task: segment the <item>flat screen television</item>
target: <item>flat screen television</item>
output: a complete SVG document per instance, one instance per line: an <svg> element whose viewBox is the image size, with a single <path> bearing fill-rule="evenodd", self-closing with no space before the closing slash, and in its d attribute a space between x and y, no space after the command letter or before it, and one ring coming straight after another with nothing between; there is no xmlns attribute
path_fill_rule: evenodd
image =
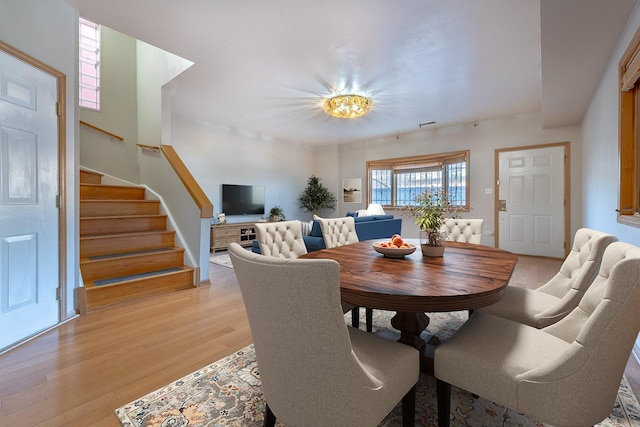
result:
<svg viewBox="0 0 640 427"><path fill-rule="evenodd" d="M227 215L264 215L265 211L265 190L264 186L244 185L222 184L222 211Z"/></svg>

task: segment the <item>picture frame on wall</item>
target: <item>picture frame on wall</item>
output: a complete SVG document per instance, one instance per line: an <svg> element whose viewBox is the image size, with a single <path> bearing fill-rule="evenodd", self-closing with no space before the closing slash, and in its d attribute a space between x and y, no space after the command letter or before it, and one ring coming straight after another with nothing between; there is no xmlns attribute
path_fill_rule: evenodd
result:
<svg viewBox="0 0 640 427"><path fill-rule="evenodd" d="M343 179L343 203L362 203L362 180L359 178L355 178L353 179Z"/></svg>

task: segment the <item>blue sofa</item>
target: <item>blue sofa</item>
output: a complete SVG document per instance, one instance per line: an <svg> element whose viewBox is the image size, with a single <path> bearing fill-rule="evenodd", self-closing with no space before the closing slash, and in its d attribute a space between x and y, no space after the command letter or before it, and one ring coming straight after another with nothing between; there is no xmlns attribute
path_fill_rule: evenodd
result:
<svg viewBox="0 0 640 427"><path fill-rule="evenodd" d="M389 238L395 234L401 234L402 218L394 218L393 215L374 215L372 216L364 216L354 217L356 232L360 241L376 239L382 239ZM303 239L308 252L325 249L325 245L319 221L314 220L311 230L310 235L304 235ZM254 239L252 249L253 253L260 253L258 241Z"/></svg>

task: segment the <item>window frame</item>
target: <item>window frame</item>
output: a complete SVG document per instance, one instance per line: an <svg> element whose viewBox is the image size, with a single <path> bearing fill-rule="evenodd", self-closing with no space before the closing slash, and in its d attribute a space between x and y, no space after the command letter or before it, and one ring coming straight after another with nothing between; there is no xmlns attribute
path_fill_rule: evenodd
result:
<svg viewBox="0 0 640 427"><path fill-rule="evenodd" d="M621 59L619 63L619 184L617 215L617 222L640 228L640 203L639 138L638 123L640 119L640 69L637 65L640 61L640 28L639 28Z"/></svg>
<svg viewBox="0 0 640 427"><path fill-rule="evenodd" d="M470 210L470 150L463 150L459 151L434 154L413 156L387 159L371 160L366 162L367 189L366 196L368 206L372 201L372 171L377 170L391 170L392 193L391 197L392 205L382 205L386 209L403 209L408 205L397 205L393 203L396 201L396 192L397 180L393 172L395 170L402 170L423 168L426 169L452 162L452 160L459 159L465 162L465 176L464 180L465 204L460 206L460 211L467 212Z"/></svg>
<svg viewBox="0 0 640 427"><path fill-rule="evenodd" d="M80 108L84 108L93 111L101 111L101 26L98 24L80 17L78 23L78 88L79 92L78 97L78 104ZM95 44L95 60L87 60L87 56L82 53L86 52L91 52L90 46L82 43L84 37ZM95 92L95 101L83 98L83 89L87 89ZM86 74L83 70L83 64L95 67L95 75ZM95 37L92 38L83 34L82 30L83 26L94 30ZM90 79L95 79L96 85L87 85L83 76L87 76Z"/></svg>

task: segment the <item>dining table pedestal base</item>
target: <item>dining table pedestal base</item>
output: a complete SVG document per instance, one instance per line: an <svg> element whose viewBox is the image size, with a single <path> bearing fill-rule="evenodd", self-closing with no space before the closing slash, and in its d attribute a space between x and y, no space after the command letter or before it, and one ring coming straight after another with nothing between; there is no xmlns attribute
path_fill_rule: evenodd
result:
<svg viewBox="0 0 640 427"><path fill-rule="evenodd" d="M396 341L416 348L420 353L420 370L430 375L434 376L434 363L433 361L435 348L439 343L438 337L434 335L430 335L427 342L420 336L429 324L430 320L428 316L423 312L397 312L391 320L391 325L396 329L400 331L400 338Z"/></svg>

